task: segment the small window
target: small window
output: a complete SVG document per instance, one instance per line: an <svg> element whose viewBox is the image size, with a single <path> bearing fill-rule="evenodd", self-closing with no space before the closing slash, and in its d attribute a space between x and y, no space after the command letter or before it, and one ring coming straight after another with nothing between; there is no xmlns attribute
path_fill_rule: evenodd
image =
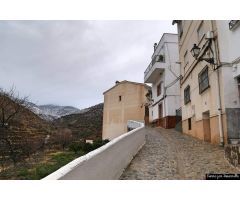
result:
<svg viewBox="0 0 240 200"><path fill-rule="evenodd" d="M238 77L237 79L238 89L239 99L240 101L240 77Z"/></svg>
<svg viewBox="0 0 240 200"><path fill-rule="evenodd" d="M159 104L159 109L158 107L159 111L159 118L160 120L163 116L163 108L162 104L163 103Z"/></svg>
<svg viewBox="0 0 240 200"><path fill-rule="evenodd" d="M190 86L188 85L184 90L184 103L186 104L190 102L191 101L190 96Z"/></svg>
<svg viewBox="0 0 240 200"><path fill-rule="evenodd" d="M122 96L119 96L119 103L122 99Z"/></svg>
<svg viewBox="0 0 240 200"><path fill-rule="evenodd" d="M208 87L209 89L209 81L208 72L208 68L207 66L199 73L198 77L199 81L199 93L201 93L207 89Z"/></svg>
<svg viewBox="0 0 240 200"><path fill-rule="evenodd" d="M162 92L161 89L162 91L162 82L160 82L157 86L157 96L160 96Z"/></svg>
<svg viewBox="0 0 240 200"><path fill-rule="evenodd" d="M186 66L188 63L188 51L186 51L184 55L184 65Z"/></svg>
<svg viewBox="0 0 240 200"><path fill-rule="evenodd" d="M198 41L200 42L203 37L205 33L204 32L203 22L202 21L197 31L198 37Z"/></svg>
<svg viewBox="0 0 240 200"><path fill-rule="evenodd" d="M162 53L161 55L155 55L152 60L152 65L153 65L157 62L165 62L165 57Z"/></svg>
<svg viewBox="0 0 240 200"><path fill-rule="evenodd" d="M188 51L186 51L184 55L184 72L185 74L187 70L188 60Z"/></svg>
<svg viewBox="0 0 240 200"><path fill-rule="evenodd" d="M239 26L240 24L240 20L230 20L229 25L229 30L233 30Z"/></svg>
<svg viewBox="0 0 240 200"><path fill-rule="evenodd" d="M188 130L191 130L191 118L188 118Z"/></svg>
<svg viewBox="0 0 240 200"><path fill-rule="evenodd" d="M157 62L165 62L165 56L163 55L157 55Z"/></svg>

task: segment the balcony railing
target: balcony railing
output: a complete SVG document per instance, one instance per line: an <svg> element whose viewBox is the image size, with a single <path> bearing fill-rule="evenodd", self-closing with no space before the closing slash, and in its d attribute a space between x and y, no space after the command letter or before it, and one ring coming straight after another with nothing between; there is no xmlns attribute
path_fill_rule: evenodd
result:
<svg viewBox="0 0 240 200"><path fill-rule="evenodd" d="M144 73L144 82L147 83L153 83L158 79L159 75L159 73L165 69L166 67L165 59L164 55L155 55L152 60L148 67L147 68Z"/></svg>
<svg viewBox="0 0 240 200"><path fill-rule="evenodd" d="M138 152L145 143L145 135L144 124L140 122L132 121L128 121L128 127L134 129L112 140L108 143L101 147L89 153L74 160L53 173L44 178L43 180L97 180L118 179L122 174L124 170L129 164L133 158Z"/></svg>
<svg viewBox="0 0 240 200"><path fill-rule="evenodd" d="M146 77L148 73L152 68L156 62L166 63L165 62L165 56L163 55L155 55L152 60L148 67L147 68L144 73L144 79Z"/></svg>

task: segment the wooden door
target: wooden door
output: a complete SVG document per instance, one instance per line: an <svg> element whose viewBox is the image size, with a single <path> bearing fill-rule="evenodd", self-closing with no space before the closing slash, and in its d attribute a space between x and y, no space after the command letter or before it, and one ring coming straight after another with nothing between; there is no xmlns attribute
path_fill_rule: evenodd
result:
<svg viewBox="0 0 240 200"><path fill-rule="evenodd" d="M211 136L210 121L210 115L209 111L205 112L203 114L203 127L204 137L204 141L209 142L211 142Z"/></svg>

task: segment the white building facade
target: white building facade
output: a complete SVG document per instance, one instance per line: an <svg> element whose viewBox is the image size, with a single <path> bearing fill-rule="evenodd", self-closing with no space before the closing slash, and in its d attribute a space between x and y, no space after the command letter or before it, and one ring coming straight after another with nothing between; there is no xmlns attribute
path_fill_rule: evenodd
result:
<svg viewBox="0 0 240 200"><path fill-rule="evenodd" d="M240 20L217 20L216 24L218 35L219 53L219 57L221 65L222 80L223 89L222 87L223 97L223 101L225 109L226 114L226 118L227 130L229 142L240 142Z"/></svg>
<svg viewBox="0 0 240 200"><path fill-rule="evenodd" d="M223 145L229 143L240 143L240 68L239 64L240 58L240 20L234 20L222 21L214 20L174 20L173 24L177 23L179 38L179 58L181 65L181 79L180 83L182 118L182 132L207 142Z"/></svg>
<svg viewBox="0 0 240 200"><path fill-rule="evenodd" d="M180 107L180 87L179 83L180 75L180 66L178 63L179 59L178 48L178 35L170 33L164 33L158 44L154 43L154 52L152 56L152 60L148 67L144 73L144 82L152 84L152 100L149 107L149 119L150 123L155 123L159 126L166 128L173 128L179 120L176 116L176 112Z"/></svg>

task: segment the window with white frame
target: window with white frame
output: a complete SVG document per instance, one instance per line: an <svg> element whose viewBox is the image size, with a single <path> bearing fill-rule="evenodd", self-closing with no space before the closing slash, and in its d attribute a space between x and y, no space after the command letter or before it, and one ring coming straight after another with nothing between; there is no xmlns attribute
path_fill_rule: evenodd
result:
<svg viewBox="0 0 240 200"><path fill-rule="evenodd" d="M209 83L208 70L208 66L207 66L199 73L198 77L199 81L199 93L201 93L207 89L208 87L209 89Z"/></svg>
<svg viewBox="0 0 240 200"><path fill-rule="evenodd" d="M184 90L184 104L186 104L190 102L191 101L190 94L190 85L188 85Z"/></svg>
<svg viewBox="0 0 240 200"><path fill-rule="evenodd" d="M162 82L160 82L157 86L157 96L160 96L162 93Z"/></svg>
<svg viewBox="0 0 240 200"><path fill-rule="evenodd" d="M198 38L199 43L202 39L205 33L204 30L203 22L201 22L201 23L197 30Z"/></svg>
<svg viewBox="0 0 240 200"><path fill-rule="evenodd" d="M188 63L188 51L186 51L184 55L184 73L185 73L187 69L186 70Z"/></svg>

